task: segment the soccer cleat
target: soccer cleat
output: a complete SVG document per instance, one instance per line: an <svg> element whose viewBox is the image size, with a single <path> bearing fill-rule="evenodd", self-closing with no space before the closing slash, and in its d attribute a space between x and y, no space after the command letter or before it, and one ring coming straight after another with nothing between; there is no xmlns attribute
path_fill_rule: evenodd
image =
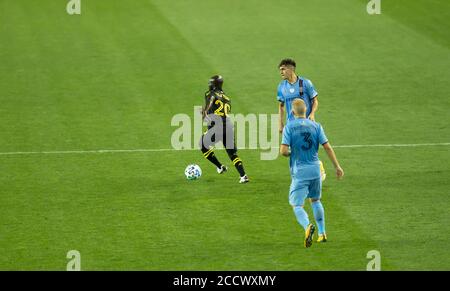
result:
<svg viewBox="0 0 450 291"><path fill-rule="evenodd" d="M248 183L249 181L249 179L247 175L243 175L245 176L240 177L240 179L239 183Z"/></svg>
<svg viewBox="0 0 450 291"><path fill-rule="evenodd" d="M305 232L305 239L304 244L306 248L308 248L312 245L313 239L313 235L315 231L315 226L313 224L309 224Z"/></svg>
<svg viewBox="0 0 450 291"><path fill-rule="evenodd" d="M320 234L318 237L317 242L319 243L323 242L321 243L327 242L327 237L325 233L324 234Z"/></svg>
<svg viewBox="0 0 450 291"><path fill-rule="evenodd" d="M321 181L323 182L326 178L326 174L322 161L319 161L320 165L320 169Z"/></svg>
<svg viewBox="0 0 450 291"><path fill-rule="evenodd" d="M226 166L222 165L221 168L217 168L218 175L219 174L221 174L227 172L227 170L228 170Z"/></svg>

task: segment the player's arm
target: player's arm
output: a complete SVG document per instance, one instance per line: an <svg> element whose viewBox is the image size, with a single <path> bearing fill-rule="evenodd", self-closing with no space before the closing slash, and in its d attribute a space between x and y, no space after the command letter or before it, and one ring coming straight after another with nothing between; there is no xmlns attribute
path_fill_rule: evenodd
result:
<svg viewBox="0 0 450 291"><path fill-rule="evenodd" d="M289 147L291 143L290 130L290 129L287 125L283 130L282 143L281 141L280 150L280 154L286 157L289 157L290 155Z"/></svg>
<svg viewBox="0 0 450 291"><path fill-rule="evenodd" d="M333 164L336 170L336 174L338 179L342 178L344 176L344 172L339 163L336 156L334 151L332 147L329 143L330 142L327 142L322 145L326 152L329 158Z"/></svg>
<svg viewBox="0 0 450 291"><path fill-rule="evenodd" d="M311 103L311 112L307 119L309 119L313 121L315 121L315 114L318 108L319 103L318 100L318 93L315 89L315 88L313 84L310 80L306 80L305 85L305 89L310 99Z"/></svg>
<svg viewBox="0 0 450 291"><path fill-rule="evenodd" d="M279 122L279 132L281 133L283 132L285 116L285 99L283 93L282 86L281 82L278 86L277 91L277 101L279 102L278 106Z"/></svg>
<svg viewBox="0 0 450 291"><path fill-rule="evenodd" d="M290 156L289 147L289 146L285 144L281 144L280 147L280 154L286 157L289 157Z"/></svg>
<svg viewBox="0 0 450 291"><path fill-rule="evenodd" d="M317 95L313 98L311 108L311 112L309 116L308 115L308 119L313 120L311 121L315 121L315 112L317 111L319 103L318 100L318 95Z"/></svg>
<svg viewBox="0 0 450 291"><path fill-rule="evenodd" d="M279 116L279 132L282 133L283 129L284 126L283 121L285 118L284 114L285 114L285 108L284 102L279 102L278 110Z"/></svg>
<svg viewBox="0 0 450 291"><path fill-rule="evenodd" d="M209 110L213 104L214 100L214 96L210 96L209 100L209 104L207 101L207 104L205 106L203 111L202 112L202 118L204 119L206 116L206 114Z"/></svg>

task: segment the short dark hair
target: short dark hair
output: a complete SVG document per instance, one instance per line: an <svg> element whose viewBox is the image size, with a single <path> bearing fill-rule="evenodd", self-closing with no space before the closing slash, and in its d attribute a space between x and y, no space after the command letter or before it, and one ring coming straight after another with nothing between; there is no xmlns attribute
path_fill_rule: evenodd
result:
<svg viewBox="0 0 450 291"><path fill-rule="evenodd" d="M282 60L281 61L278 67L285 66L293 66L294 68L296 67L296 63L293 59L287 58Z"/></svg>

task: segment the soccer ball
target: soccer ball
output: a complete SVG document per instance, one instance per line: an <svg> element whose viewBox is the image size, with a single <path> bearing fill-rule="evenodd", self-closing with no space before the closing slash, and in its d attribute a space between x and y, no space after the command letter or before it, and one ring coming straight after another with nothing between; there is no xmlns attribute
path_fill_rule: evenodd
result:
<svg viewBox="0 0 450 291"><path fill-rule="evenodd" d="M185 172L186 178L189 180L195 180L200 178L202 173L201 169L198 165L192 164L191 164L186 167Z"/></svg>

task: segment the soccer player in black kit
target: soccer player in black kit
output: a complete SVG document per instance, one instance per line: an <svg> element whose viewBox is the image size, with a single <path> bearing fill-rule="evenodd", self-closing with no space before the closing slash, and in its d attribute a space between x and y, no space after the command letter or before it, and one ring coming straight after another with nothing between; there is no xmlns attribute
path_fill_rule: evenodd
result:
<svg viewBox="0 0 450 291"><path fill-rule="evenodd" d="M208 129L202 136L200 142L201 150L205 158L215 165L219 174L225 173L227 171L227 167L219 162L214 152L214 146L217 142L222 141L228 155L233 164L236 168L240 175L239 183L245 183L249 182L249 179L245 172L242 161L237 154L237 149L234 136L234 130L233 125L228 116L231 110L231 102L229 97L222 91L223 79L221 75L215 75L208 81L209 89L205 94L205 105L202 109L202 118L208 122Z"/></svg>

